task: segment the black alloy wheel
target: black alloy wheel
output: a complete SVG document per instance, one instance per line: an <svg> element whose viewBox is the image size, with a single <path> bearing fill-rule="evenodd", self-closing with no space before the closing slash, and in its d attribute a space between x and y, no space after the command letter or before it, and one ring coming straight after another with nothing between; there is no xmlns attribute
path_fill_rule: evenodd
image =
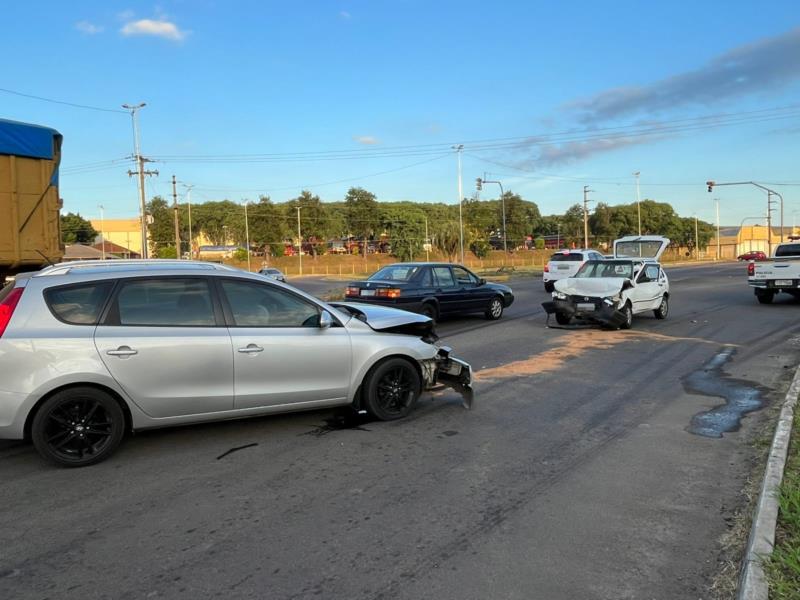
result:
<svg viewBox="0 0 800 600"><path fill-rule="evenodd" d="M501 318L503 313L504 307L503 300L499 297L495 297L490 300L489 305L485 313L485 317L490 320L497 320Z"/></svg>
<svg viewBox="0 0 800 600"><path fill-rule="evenodd" d="M412 364L402 358L393 358L380 363L373 369L368 378L365 389L366 399L366 407L373 416L381 420L395 420L407 416L415 404L421 392L421 382L419 374Z"/></svg>
<svg viewBox="0 0 800 600"><path fill-rule="evenodd" d="M34 446L43 458L60 466L73 467L87 466L104 460L116 449L122 439L125 429L125 420L123 412L116 400L104 392L94 388L84 387L64 390L49 398L38 410L32 422L31 435Z"/></svg>

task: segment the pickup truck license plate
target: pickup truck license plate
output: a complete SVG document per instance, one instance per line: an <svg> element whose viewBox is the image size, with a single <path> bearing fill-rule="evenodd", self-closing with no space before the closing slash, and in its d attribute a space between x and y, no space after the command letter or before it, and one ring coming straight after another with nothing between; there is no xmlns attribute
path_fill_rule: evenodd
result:
<svg viewBox="0 0 800 600"><path fill-rule="evenodd" d="M789 280L779 279L775 281L775 286L778 287L791 287L793 284L793 280Z"/></svg>
<svg viewBox="0 0 800 600"><path fill-rule="evenodd" d="M581 311L594 311L595 309L595 305L591 303L577 303L577 309Z"/></svg>
<svg viewBox="0 0 800 600"><path fill-rule="evenodd" d="M375 296L375 290L370 290L362 289L360 293L360 296Z"/></svg>

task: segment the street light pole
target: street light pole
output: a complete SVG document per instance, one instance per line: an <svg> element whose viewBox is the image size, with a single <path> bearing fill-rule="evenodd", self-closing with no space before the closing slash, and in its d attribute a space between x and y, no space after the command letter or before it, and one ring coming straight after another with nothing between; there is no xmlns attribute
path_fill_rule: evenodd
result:
<svg viewBox="0 0 800 600"><path fill-rule="evenodd" d="M583 188L584 222L584 249L589 249L588 240L588 193L594 191L589 189L589 188L586 184Z"/></svg>
<svg viewBox="0 0 800 600"><path fill-rule="evenodd" d="M302 246L301 225L300 216L301 206L296 206L297 214L297 224L298 246L299 268L299 275L303 275L302 258Z"/></svg>
<svg viewBox="0 0 800 600"><path fill-rule="evenodd" d="M698 218L696 214L694 215L695 223L695 243L696 249L695 247L696 258L699 262L699 248L698 225Z"/></svg>
<svg viewBox="0 0 800 600"><path fill-rule="evenodd" d="M463 144L459 144L451 147L456 150L458 169L458 194L459 216L460 234L459 238L461 263L464 264L464 234L462 208L463 200L462 175L462 169L461 156L464 146Z"/></svg>
<svg viewBox="0 0 800 600"><path fill-rule="evenodd" d="M140 152L139 132L137 120L137 111L146 106L145 102L137 105L122 104L122 107L131 113L134 140L134 158L137 163L138 184L140 200L142 250L141 255L143 259L148 259L146 205L144 181L145 174L144 165L144 160Z"/></svg>
<svg viewBox="0 0 800 600"><path fill-rule="evenodd" d="M768 192L768 210L767 214L768 220L768 248L771 255L771 239L772 235L771 226L771 195L775 195L779 197L780 201L780 238L781 244L784 240L784 200L781 194L756 182L750 181L734 182L718 183L714 181L707 181L708 191L711 192L715 186L728 186L751 185Z"/></svg>
<svg viewBox="0 0 800 600"><path fill-rule="evenodd" d="M425 215L425 244L426 258L426 262L430 261L429 253L430 243L428 231L428 219Z"/></svg>
<svg viewBox="0 0 800 600"><path fill-rule="evenodd" d="M502 184L499 180L491 180L484 179L480 180L481 184L488 183L494 183L499 185L501 193L502 218L503 236L503 240L504 250L507 254L507 235L506 220L505 201L504 190Z"/></svg>
<svg viewBox="0 0 800 600"><path fill-rule="evenodd" d="M640 199L640 171L636 171L634 174L636 179L637 208L638 226L638 234L640 237L642 233L641 228L641 222Z"/></svg>
<svg viewBox="0 0 800 600"><path fill-rule="evenodd" d="M194 186L195 185L183 184L186 189L186 193L188 209L188 225L189 247L189 258L190 260L194 258L193 245L192 221L191 212L191 191Z"/></svg>

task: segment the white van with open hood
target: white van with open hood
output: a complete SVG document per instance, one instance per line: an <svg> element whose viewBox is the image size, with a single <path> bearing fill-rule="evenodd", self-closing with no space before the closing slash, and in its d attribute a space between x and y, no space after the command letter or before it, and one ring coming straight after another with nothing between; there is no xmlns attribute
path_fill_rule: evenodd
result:
<svg viewBox="0 0 800 600"><path fill-rule="evenodd" d="M669 310L669 281L658 261L670 242L667 238L659 236L627 236L614 241L614 258L587 261L574 276L556 282L551 301L542 303L548 315L554 314L559 325L567 325L574 320L627 329L632 326L633 315L650 311L659 319L665 319Z"/></svg>

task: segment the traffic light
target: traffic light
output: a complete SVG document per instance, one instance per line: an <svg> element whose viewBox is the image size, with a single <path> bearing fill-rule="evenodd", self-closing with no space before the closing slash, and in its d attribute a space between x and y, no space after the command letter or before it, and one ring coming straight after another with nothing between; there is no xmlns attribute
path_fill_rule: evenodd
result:
<svg viewBox="0 0 800 600"><path fill-rule="evenodd" d="M708 192L711 193L715 184L715 182L713 181L708 181L707 180Z"/></svg>
<svg viewBox="0 0 800 600"><path fill-rule="evenodd" d="M483 190L482 189L482 184L483 182L481 178L476 178L476 189L479 191Z"/></svg>

